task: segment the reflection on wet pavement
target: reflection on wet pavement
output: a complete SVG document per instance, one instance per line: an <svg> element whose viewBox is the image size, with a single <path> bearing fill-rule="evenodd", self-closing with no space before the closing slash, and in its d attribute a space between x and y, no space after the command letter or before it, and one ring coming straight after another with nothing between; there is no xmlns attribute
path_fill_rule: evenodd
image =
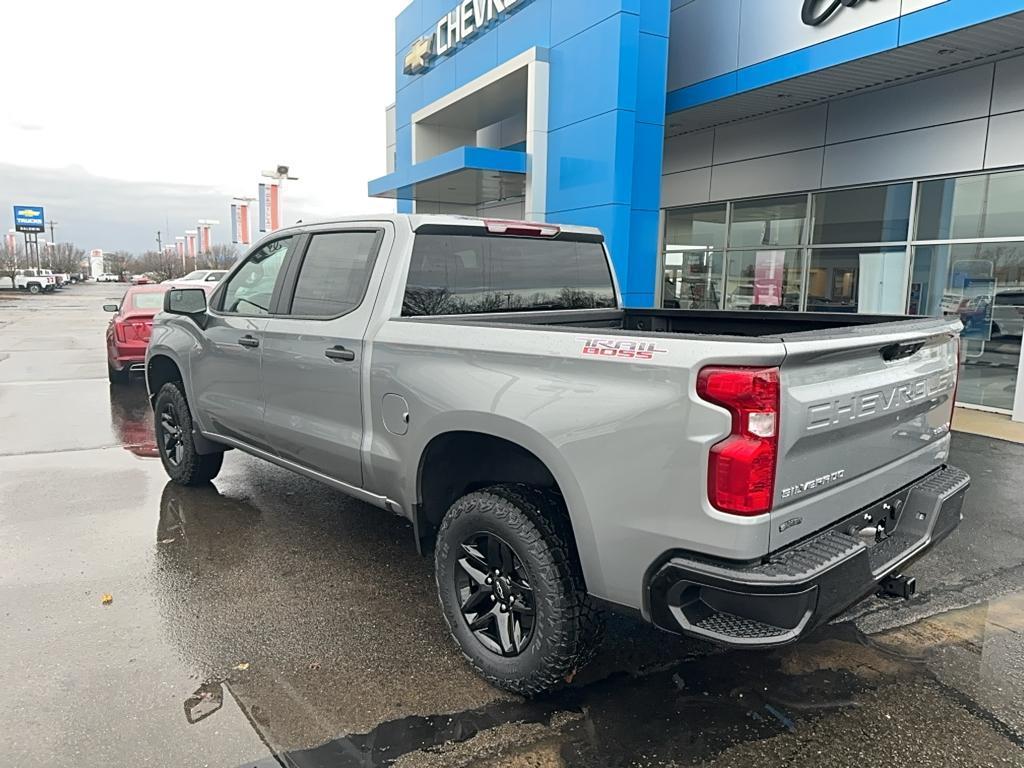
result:
<svg viewBox="0 0 1024 768"><path fill-rule="evenodd" d="M127 386L113 386L109 387L111 428L116 438L124 449L141 458L159 458L159 453L155 438L153 416L144 382L140 380Z"/></svg>
<svg viewBox="0 0 1024 768"><path fill-rule="evenodd" d="M164 491L157 540L168 599L163 612L169 633L188 643L191 659L224 671L231 659L254 660L245 671L233 671L212 685L226 685L262 738L288 766L351 766L504 764L510 753L529 766L542 754L557 757L555 765L603 766L717 764L731 755L804 743L808 734L833 727L876 706L886 722L899 718L901 746L909 750L928 731L932 709L946 707L951 718L943 727L984 741L992 749L965 755L961 765L982 765L1002 754L1007 765L1024 765L1020 658L1024 658L1024 592L981 606L945 614L870 638L849 622L826 627L805 643L772 652L716 652L702 645L680 658L681 642L617 618L594 679L530 702L481 690L485 704L443 714L394 716L308 748L289 748L301 732L313 743L325 733L310 723L358 723L361 712L382 714L408 711L418 685L456 685L435 662L451 654L436 620L427 567L412 560L405 565L423 580L394 598L382 593L369 602L384 624L403 615L420 627L436 625L426 638L432 650L410 647L403 653L404 630L399 624L373 639L351 642L354 625L336 626L333 638L345 657L319 653L315 662L288 655L265 658L245 640L262 636L262 627L248 630L217 602L220 582L236 582L241 571L261 567L251 558L260 552L270 516L210 489L180 489L169 484ZM329 586L338 587L348 571L370 579L380 557L394 557L391 547L376 550L357 532L349 530L346 542L334 541L332 546L359 546L340 559ZM338 616L337 596L315 606L316 613L381 626L354 601ZM274 593L262 588L246 594L247 616L275 615ZM645 645L647 667L621 672L626 636ZM987 673L1006 674L1016 653L1018 672L1002 687L975 684ZM870 750L860 729L835 743L836 749ZM185 705L213 706L206 683ZM426 668L418 684L404 662L418 659ZM296 639L306 649L323 648L314 637ZM948 680L952 668L973 685ZM384 651L390 662L377 657L362 641ZM379 699L377 687L388 688L393 700ZM388 567L379 577L390 580L398 574Z"/></svg>
<svg viewBox="0 0 1024 768"><path fill-rule="evenodd" d="M884 756L887 762L868 762L863 765L932 764L926 761L908 762L924 745L937 756L958 755L951 765L1024 765L1024 731L976 701L968 693L943 682L936 650L969 654L958 660L958 669L976 673L984 665L984 647L1013 643L1019 664L1024 643L1024 593L984 606L953 612L872 640L848 624L828 626L805 644L770 653L736 652L694 657L663 671L641 676L618 674L587 686L565 690L532 702L504 702L447 716L409 717L381 724L369 732L340 738L314 749L282 754L285 764L311 768L406 765L455 766L484 764L593 766L658 765L743 765L765 754L785 756L784 765L852 765L848 757ZM887 730L872 735L859 728L843 731L866 708L874 708ZM996 689L1009 714L1019 716L1022 691L1019 681ZM809 734L831 732L838 723L840 734L814 742L832 748L832 757L825 760L817 749L805 754ZM932 637L935 648L916 642L921 631ZM1014 616L1013 628L1000 623L1005 616ZM957 735L944 745L943 733Z"/></svg>

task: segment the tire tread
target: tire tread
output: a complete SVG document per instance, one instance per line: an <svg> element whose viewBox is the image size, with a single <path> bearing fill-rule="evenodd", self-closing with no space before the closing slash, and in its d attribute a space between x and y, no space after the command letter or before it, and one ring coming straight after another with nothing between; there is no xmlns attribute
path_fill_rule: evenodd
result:
<svg viewBox="0 0 1024 768"><path fill-rule="evenodd" d="M161 404L169 399L173 402L178 413L179 422L183 432L189 436L186 445L186 456L179 468L173 468L164 460L162 446L160 452L164 467L171 479L180 485L193 486L205 485L214 479L220 472L224 456L223 452L208 454L198 454L191 436L193 428L191 413L180 382L170 382L163 385L158 393L154 409L154 420L159 444L159 415Z"/></svg>
<svg viewBox="0 0 1024 768"><path fill-rule="evenodd" d="M448 531L461 516L482 511L503 522L516 537L516 545L523 548L535 563L543 563L541 577L556 586L554 603L548 606L553 617L545 629L551 639L550 650L531 674L515 679L501 677L488 670L463 649L454 631L447 611L443 610L450 634L459 646L463 656L479 675L496 687L526 696L541 694L565 682L592 660L603 633L604 616L588 596L573 538L561 498L552 492L522 484L499 484L465 495L456 501L445 516L438 533L438 543L446 542ZM438 547L436 575L440 595L440 583L444 545Z"/></svg>

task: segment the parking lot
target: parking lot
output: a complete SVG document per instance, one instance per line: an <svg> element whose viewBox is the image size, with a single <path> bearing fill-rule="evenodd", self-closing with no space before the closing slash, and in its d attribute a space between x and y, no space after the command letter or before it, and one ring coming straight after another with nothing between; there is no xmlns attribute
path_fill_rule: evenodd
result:
<svg viewBox="0 0 1024 768"><path fill-rule="evenodd" d="M911 602L872 600L800 644L771 652L726 652L657 632L627 617L613 617L598 661L559 692L532 702L493 690L467 667L448 636L437 603L430 560L418 557L406 522L234 450L213 487L193 489L169 485L157 455L143 381L111 387L104 372L104 303L119 298L120 286L88 284L44 296L0 294L0 674L0 756L11 766L627 766L876 766L1024 766L1024 603L1023 446L957 433L952 460L975 477L960 530L912 570L920 594Z"/></svg>

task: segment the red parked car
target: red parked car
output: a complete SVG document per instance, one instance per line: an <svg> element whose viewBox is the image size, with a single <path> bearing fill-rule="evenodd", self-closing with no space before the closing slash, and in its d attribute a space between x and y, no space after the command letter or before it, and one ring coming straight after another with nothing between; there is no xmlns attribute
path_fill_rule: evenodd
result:
<svg viewBox="0 0 1024 768"><path fill-rule="evenodd" d="M115 313L106 330L106 340L109 378L112 383L126 383L132 371L144 372L144 362L151 331L153 317L162 310L164 296L170 285L135 285L128 289L120 303L104 305L104 310Z"/></svg>

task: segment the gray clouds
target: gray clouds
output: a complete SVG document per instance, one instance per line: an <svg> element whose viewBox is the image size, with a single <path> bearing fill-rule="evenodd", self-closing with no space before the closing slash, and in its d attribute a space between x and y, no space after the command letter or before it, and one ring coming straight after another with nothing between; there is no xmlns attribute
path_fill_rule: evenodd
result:
<svg viewBox="0 0 1024 768"><path fill-rule="evenodd" d="M220 190L205 186L116 180L95 176L76 166L58 169L28 168L7 164L0 165L0 227L4 232L13 226L13 205L45 205L47 217L58 222L56 238L59 242L73 242L85 249L99 248L105 251L124 250L139 252L156 248L156 231L160 230L165 243L172 242L187 229L194 229L198 219L215 219L222 223L214 228L214 242L230 243L230 195ZM299 197L289 197L286 189L285 206L285 223L314 218ZM253 213L253 233L258 236L254 208Z"/></svg>

